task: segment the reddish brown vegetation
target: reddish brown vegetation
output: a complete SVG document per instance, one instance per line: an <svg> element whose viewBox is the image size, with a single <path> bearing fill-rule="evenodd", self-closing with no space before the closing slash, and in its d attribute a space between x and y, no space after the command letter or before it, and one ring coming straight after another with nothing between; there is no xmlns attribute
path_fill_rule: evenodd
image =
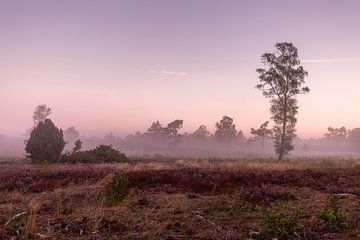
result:
<svg viewBox="0 0 360 240"><path fill-rule="evenodd" d="M129 178L129 186L133 188L144 189L154 188L159 190L170 187L176 189L177 192L190 192L212 194L232 193L242 187L246 188L251 187L257 187L265 185L275 185L291 187L308 187L320 191L331 193L345 192L360 195L360 167L352 169L335 169L317 170L313 169L303 170L270 171L245 169L233 171L218 171L202 169L194 169L188 168L164 170L145 170L129 171L127 174ZM73 168L58 168L54 165L46 168L31 168L23 169L16 167L2 167L0 170L0 191L14 191L34 193L49 191L59 188L71 185L91 184L96 182L111 173L115 173L121 171L110 167L104 168L88 167L84 165L76 166Z"/></svg>
<svg viewBox="0 0 360 240"><path fill-rule="evenodd" d="M259 231L258 221L260 212L255 209L257 205L268 208L283 206L287 209L299 208L303 210L302 225L305 233L298 233L305 239L322 239L325 233L328 239L356 239L358 228L354 227L344 233L331 234L324 232L314 232L313 220L317 211L323 208L329 193L343 193L360 194L360 168L310 169L273 170L241 168L212 168L207 165L190 167L167 163L155 165L140 163L135 164L93 165L66 165L32 166L25 164L2 164L0 170L0 239L7 239L11 236L16 236L18 229L20 238L24 239L23 224L27 224L25 215L4 227L5 222L18 213L26 211L30 208L29 204L35 201L38 207L35 232L61 239L194 239L250 239L249 229ZM117 206L104 206L105 186L118 172L126 172L128 179L128 196ZM356 198L347 198L342 201L345 209L351 209L349 216L351 226L357 226L360 221L359 215L360 207Z"/></svg>

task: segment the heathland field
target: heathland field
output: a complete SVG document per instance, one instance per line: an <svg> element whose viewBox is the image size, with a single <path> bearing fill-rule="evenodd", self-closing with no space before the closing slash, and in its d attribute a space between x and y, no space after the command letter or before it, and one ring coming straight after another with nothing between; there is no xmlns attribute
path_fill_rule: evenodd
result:
<svg viewBox="0 0 360 240"><path fill-rule="evenodd" d="M1 160L0 171L0 239L360 239L360 161L356 160L298 159L280 163L269 161L223 160L170 160L165 162L130 159L129 163L81 165L37 165L29 164L20 159Z"/></svg>

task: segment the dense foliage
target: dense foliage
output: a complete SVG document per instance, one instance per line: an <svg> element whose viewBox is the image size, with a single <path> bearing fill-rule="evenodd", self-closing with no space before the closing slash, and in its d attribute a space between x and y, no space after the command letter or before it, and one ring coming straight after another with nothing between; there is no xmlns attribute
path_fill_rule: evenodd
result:
<svg viewBox="0 0 360 240"><path fill-rule="evenodd" d="M75 147L77 149L79 149L75 146L73 153L69 154L64 154L61 159L62 162L71 163L116 163L125 162L129 161L125 154L116 149L115 149L110 145L100 145L95 148L90 150L84 151L75 151Z"/></svg>
<svg viewBox="0 0 360 240"><path fill-rule="evenodd" d="M45 119L44 121L40 121L36 127L31 131L30 137L26 143L26 147L25 149L28 158L29 158L34 162L46 162L53 163L58 162L62 151L63 151L65 144L66 144L63 137L63 133L61 129L57 128L54 124L50 119Z"/></svg>

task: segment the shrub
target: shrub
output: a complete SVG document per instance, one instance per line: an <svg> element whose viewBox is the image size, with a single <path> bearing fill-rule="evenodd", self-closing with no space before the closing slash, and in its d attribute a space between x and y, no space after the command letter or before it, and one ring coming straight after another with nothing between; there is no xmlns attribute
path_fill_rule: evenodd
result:
<svg viewBox="0 0 360 240"><path fill-rule="evenodd" d="M74 163L114 163L125 162L129 161L125 154L116 149L115 149L110 145L99 145L94 149L86 151L73 151L73 153L69 154L64 154L61 159L61 162Z"/></svg>
<svg viewBox="0 0 360 240"><path fill-rule="evenodd" d="M328 204L326 208L318 213L318 217L323 225L323 227L327 230L331 232L339 232L347 228L348 226L348 218L346 214L342 213L339 209L339 205L340 205L338 200L335 195L331 195L328 199Z"/></svg>
<svg viewBox="0 0 360 240"><path fill-rule="evenodd" d="M295 210L289 217L282 211L266 210L262 215L260 219L260 225L261 229L259 239L267 239L276 238L280 240L285 240L289 239L295 235L295 231L297 230L298 226L299 211Z"/></svg>
<svg viewBox="0 0 360 240"><path fill-rule="evenodd" d="M46 162L53 163L58 161L66 143L65 143L62 130L57 128L54 124L50 119L46 119L40 122L32 131L29 138L26 143L25 151L28 153L27 156L29 158L34 162Z"/></svg>
<svg viewBox="0 0 360 240"><path fill-rule="evenodd" d="M96 157L97 161L102 162L126 162L127 160L127 158L123 152L122 154L119 150L115 149L110 145L100 145L93 149L88 151L88 152Z"/></svg>
<svg viewBox="0 0 360 240"><path fill-rule="evenodd" d="M116 204L120 202L124 199L126 195L126 191L128 186L128 179L127 175L123 174L118 174L114 176L111 181L106 188L106 198L109 204Z"/></svg>

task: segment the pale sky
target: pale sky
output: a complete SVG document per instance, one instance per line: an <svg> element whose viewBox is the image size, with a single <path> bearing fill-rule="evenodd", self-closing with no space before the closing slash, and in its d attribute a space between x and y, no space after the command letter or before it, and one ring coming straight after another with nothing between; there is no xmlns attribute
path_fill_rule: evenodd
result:
<svg viewBox="0 0 360 240"><path fill-rule="evenodd" d="M156 119L165 124L175 119L184 119L183 131L193 132L199 125L204 124L213 132L215 122L220 120L223 115L233 117L237 128L248 134L250 128L258 126L270 118L268 100L254 87L258 82L256 68L261 67L260 56L265 52L273 52L275 42L290 41L297 46L304 68L310 73L306 81L311 90L309 95L299 96L298 135L302 137L321 137L329 126L360 127L360 13L360 0L304 0L300 1L278 0L219 1L207 0L118 1L90 0L25 0L0 0L0 134L19 136L32 126L32 112L37 105L46 104L54 110L51 117L58 126L64 129L73 125L84 135L102 135L111 131L122 136L139 130L144 132Z"/></svg>

